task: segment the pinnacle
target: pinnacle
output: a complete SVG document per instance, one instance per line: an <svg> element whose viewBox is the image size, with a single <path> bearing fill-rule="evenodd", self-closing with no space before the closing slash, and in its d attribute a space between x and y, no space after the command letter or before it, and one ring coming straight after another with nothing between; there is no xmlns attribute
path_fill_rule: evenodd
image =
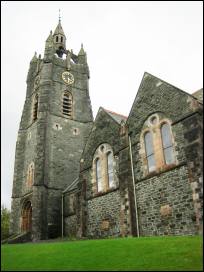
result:
<svg viewBox="0 0 204 272"><path fill-rule="evenodd" d="M83 44L81 44L81 48L78 54L79 55L85 55L86 54L83 47Z"/></svg>
<svg viewBox="0 0 204 272"><path fill-rule="evenodd" d="M31 62L35 62L39 59L37 57L37 53L36 51L32 59L31 58Z"/></svg>

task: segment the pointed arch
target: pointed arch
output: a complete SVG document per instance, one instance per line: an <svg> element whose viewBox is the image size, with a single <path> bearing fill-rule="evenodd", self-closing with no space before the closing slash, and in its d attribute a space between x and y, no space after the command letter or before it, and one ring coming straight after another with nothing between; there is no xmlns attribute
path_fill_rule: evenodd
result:
<svg viewBox="0 0 204 272"><path fill-rule="evenodd" d="M21 231L24 232L30 232L32 229L32 206L31 202L27 200L27 201L24 202L22 206L21 215Z"/></svg>
<svg viewBox="0 0 204 272"><path fill-rule="evenodd" d="M33 185L34 181L34 163L32 162L33 163L29 164L27 172L27 178L26 183L28 187L31 187Z"/></svg>
<svg viewBox="0 0 204 272"><path fill-rule="evenodd" d="M108 144L107 143L103 143L98 146L93 157L93 180L92 182L95 193L101 192L105 192L116 187L116 180L115 176L114 171L115 164L114 159L112 147Z"/></svg>
<svg viewBox="0 0 204 272"><path fill-rule="evenodd" d="M175 159L173 149L173 144L172 140L171 131L170 125L166 122L164 123L162 123L161 128L162 143L164 159L165 159L165 163L168 165L169 164L171 164L175 162Z"/></svg>
<svg viewBox="0 0 204 272"><path fill-rule="evenodd" d="M156 169L156 165L154 151L153 140L152 133L151 131L147 131L144 135L144 140L145 146L146 156L148 167L148 171L151 172L155 170Z"/></svg>
<svg viewBox="0 0 204 272"><path fill-rule="evenodd" d="M108 182L110 189L112 186L113 188L115 184L114 183L114 179L113 164L113 154L110 150L107 154L107 170L108 178Z"/></svg>

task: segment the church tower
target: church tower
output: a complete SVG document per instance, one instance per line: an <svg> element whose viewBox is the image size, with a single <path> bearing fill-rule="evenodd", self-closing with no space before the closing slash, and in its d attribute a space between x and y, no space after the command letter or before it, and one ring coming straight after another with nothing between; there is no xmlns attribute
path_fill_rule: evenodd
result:
<svg viewBox="0 0 204 272"><path fill-rule="evenodd" d="M35 54L31 61L27 77L27 91L16 146L12 199L11 234L30 233L33 240L52 238L60 236L61 232L61 203L62 191L79 176L80 159L86 140L90 132L93 121L91 104L89 94L89 68L87 62L87 57L82 45L78 55L74 54L72 50L67 49L67 40L62 27L60 20L53 34L51 30L45 44L44 58Z"/></svg>

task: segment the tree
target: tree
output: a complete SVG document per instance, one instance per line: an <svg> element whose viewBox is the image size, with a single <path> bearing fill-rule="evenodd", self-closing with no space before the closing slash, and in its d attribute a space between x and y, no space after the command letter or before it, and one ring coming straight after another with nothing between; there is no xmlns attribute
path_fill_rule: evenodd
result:
<svg viewBox="0 0 204 272"><path fill-rule="evenodd" d="M3 205L1 205L1 240L3 240L9 237L9 230L10 214L10 210L9 210Z"/></svg>

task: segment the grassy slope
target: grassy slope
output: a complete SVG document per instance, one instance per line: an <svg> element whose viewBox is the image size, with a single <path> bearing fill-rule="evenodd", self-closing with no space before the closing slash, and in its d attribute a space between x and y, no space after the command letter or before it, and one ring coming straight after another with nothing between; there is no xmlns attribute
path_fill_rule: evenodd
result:
<svg viewBox="0 0 204 272"><path fill-rule="evenodd" d="M45 243L31 244L33 243L10 245L2 245L2 270L29 270L38 271L36 270L68 271L95 271L103 270L122 271L153 270L151 271L174 270L180 271L185 270L202 270L202 238L197 236L192 237L153 237L114 239L78 241L67 242Z"/></svg>

